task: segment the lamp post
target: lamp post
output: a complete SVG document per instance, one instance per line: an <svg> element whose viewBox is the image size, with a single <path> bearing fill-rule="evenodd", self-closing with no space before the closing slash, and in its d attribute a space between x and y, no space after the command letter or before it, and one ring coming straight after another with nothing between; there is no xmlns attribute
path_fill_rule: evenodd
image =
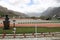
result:
<svg viewBox="0 0 60 40"><path fill-rule="evenodd" d="M14 38L16 38L16 33L15 22L17 20L13 20L13 28Z"/></svg>
<svg viewBox="0 0 60 40"><path fill-rule="evenodd" d="M35 34L37 38L37 24L35 24Z"/></svg>

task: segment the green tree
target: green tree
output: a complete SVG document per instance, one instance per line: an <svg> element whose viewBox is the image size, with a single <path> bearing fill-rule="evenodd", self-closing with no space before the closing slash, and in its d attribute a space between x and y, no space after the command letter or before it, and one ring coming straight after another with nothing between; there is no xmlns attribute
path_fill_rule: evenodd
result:
<svg viewBox="0 0 60 40"><path fill-rule="evenodd" d="M37 17L33 16L32 15L31 19L35 19Z"/></svg>
<svg viewBox="0 0 60 40"><path fill-rule="evenodd" d="M51 17L49 16L40 16L40 19L47 20L51 20Z"/></svg>

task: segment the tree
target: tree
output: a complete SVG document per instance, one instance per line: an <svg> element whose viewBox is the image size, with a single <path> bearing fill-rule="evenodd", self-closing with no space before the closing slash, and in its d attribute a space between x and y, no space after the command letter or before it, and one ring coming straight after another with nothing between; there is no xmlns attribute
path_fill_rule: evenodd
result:
<svg viewBox="0 0 60 40"><path fill-rule="evenodd" d="M36 17L34 16L32 16L31 19L36 19Z"/></svg>
<svg viewBox="0 0 60 40"><path fill-rule="evenodd" d="M40 16L40 19L47 20L51 20L51 17L49 16Z"/></svg>

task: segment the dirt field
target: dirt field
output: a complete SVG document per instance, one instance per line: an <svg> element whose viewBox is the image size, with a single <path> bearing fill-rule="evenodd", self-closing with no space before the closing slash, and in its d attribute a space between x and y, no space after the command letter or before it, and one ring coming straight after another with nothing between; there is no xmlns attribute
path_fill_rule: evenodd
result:
<svg viewBox="0 0 60 40"><path fill-rule="evenodd" d="M15 24L16 27L35 27L33 26L42 27L60 27L60 23L41 23L37 24ZM17 23L21 21L25 21L28 22L25 20L28 20L28 19L13 19L10 21L14 20L18 20L15 22ZM4 19L0 19L0 28L1 27L5 26L2 24L1 25L1 21L2 23ZM45 20L37 20L38 22L41 21L43 22ZM13 27L13 24L10 24L11 27ZM29 20L33 21L35 20L30 19ZM10 22L12 23L14 22Z"/></svg>
<svg viewBox="0 0 60 40"><path fill-rule="evenodd" d="M44 23L40 24L15 24L16 27L35 27L33 26L42 27L60 27L60 23ZM1 24L0 23L0 27L3 27L5 25ZM11 24L9 25L13 27L13 24Z"/></svg>

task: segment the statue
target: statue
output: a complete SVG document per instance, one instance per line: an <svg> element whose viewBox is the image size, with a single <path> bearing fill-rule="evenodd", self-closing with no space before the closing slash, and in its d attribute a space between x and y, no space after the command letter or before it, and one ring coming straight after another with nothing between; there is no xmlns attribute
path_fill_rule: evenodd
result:
<svg viewBox="0 0 60 40"><path fill-rule="evenodd" d="M10 21L9 20L8 15L5 16L5 21L3 21L4 29L5 30L9 29L10 25Z"/></svg>

